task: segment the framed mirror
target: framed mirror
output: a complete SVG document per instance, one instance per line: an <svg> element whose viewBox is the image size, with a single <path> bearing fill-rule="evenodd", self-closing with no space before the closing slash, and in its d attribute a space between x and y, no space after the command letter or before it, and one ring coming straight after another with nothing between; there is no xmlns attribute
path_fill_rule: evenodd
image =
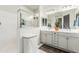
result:
<svg viewBox="0 0 79 59"><path fill-rule="evenodd" d="M63 28L66 29L70 29L70 14L63 16Z"/></svg>

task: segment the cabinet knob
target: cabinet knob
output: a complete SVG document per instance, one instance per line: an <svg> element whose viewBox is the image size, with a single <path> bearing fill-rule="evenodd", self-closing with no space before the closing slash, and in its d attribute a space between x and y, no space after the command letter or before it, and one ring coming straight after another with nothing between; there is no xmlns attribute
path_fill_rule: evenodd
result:
<svg viewBox="0 0 79 59"><path fill-rule="evenodd" d="M2 24L0 21L0 26Z"/></svg>
<svg viewBox="0 0 79 59"><path fill-rule="evenodd" d="M69 40L68 36L66 39Z"/></svg>

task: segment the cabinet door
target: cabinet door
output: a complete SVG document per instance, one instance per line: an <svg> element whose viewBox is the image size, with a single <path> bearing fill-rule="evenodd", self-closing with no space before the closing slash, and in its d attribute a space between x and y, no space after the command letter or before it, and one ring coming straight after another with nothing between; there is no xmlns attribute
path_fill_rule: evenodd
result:
<svg viewBox="0 0 79 59"><path fill-rule="evenodd" d="M47 32L47 39L46 43L49 45L53 44L52 43L53 36L52 32Z"/></svg>
<svg viewBox="0 0 79 59"><path fill-rule="evenodd" d="M47 43L47 32L43 31L41 31L41 42L45 44Z"/></svg>
<svg viewBox="0 0 79 59"><path fill-rule="evenodd" d="M37 43L38 45L38 37L36 36L37 37L27 38L29 39L25 38L23 40L23 47L24 53L37 53L38 47Z"/></svg>
<svg viewBox="0 0 79 59"><path fill-rule="evenodd" d="M60 48L68 49L67 48L67 38L68 37L64 36L59 35L58 39L59 37L58 42L59 40L58 44Z"/></svg>
<svg viewBox="0 0 79 59"><path fill-rule="evenodd" d="M68 41L68 49L75 52L79 52L79 38L77 37L70 37Z"/></svg>

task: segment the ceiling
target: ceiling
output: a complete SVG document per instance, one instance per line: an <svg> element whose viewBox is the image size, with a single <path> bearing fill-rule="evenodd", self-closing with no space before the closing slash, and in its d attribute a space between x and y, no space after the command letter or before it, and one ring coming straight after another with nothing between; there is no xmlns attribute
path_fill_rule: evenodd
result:
<svg viewBox="0 0 79 59"><path fill-rule="evenodd" d="M9 12L14 13L16 13L18 8L23 7L27 7L29 10L34 12L35 11L39 8L38 5L0 5L0 10Z"/></svg>
<svg viewBox="0 0 79 59"><path fill-rule="evenodd" d="M40 5L41 7L43 7L44 11L47 12L56 11L61 9L65 9L69 7L69 8L73 5ZM0 5L0 10L5 11L11 12L15 13L16 11L21 5L4 5ZM39 5L23 5L22 6L26 7L32 11L35 12L39 10L39 6Z"/></svg>
<svg viewBox="0 0 79 59"><path fill-rule="evenodd" d="M0 5L0 10L9 12L14 13L16 13L18 8L21 6L17 5Z"/></svg>
<svg viewBox="0 0 79 59"><path fill-rule="evenodd" d="M61 10L65 9L64 10L71 8L72 8L73 5L40 5L43 9L44 11L50 14L51 12L55 12ZM39 5L26 5L27 8L33 11L35 11L39 10Z"/></svg>
<svg viewBox="0 0 79 59"><path fill-rule="evenodd" d="M49 11L54 10L52 11L57 10L63 8L65 8L70 6L72 5L41 5L45 11ZM40 5L26 5L26 7L32 10L32 11L37 10L38 10L39 6Z"/></svg>
<svg viewBox="0 0 79 59"><path fill-rule="evenodd" d="M43 8L45 11L49 11L53 10L53 11L65 8L70 6L72 5L44 5Z"/></svg>
<svg viewBox="0 0 79 59"><path fill-rule="evenodd" d="M25 5L25 7L26 7L32 11L35 12L33 11L38 11L39 7L39 5Z"/></svg>

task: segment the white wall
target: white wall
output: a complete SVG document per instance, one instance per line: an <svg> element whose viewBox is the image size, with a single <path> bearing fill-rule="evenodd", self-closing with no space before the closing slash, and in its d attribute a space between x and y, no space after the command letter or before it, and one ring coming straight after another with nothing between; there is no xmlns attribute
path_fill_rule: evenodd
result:
<svg viewBox="0 0 79 59"><path fill-rule="evenodd" d="M55 15L53 14L48 16L48 20L52 21L51 22L52 28L54 28L55 20Z"/></svg>
<svg viewBox="0 0 79 59"><path fill-rule="evenodd" d="M12 52L18 52L16 51L17 47L17 14L6 12L8 11L1 11L0 9L0 23L1 21L0 30L0 52ZM12 49L16 49L15 50L15 51L14 50L12 51L10 50ZM14 41L14 45L12 44ZM13 47L12 48L12 46L13 46Z"/></svg>
<svg viewBox="0 0 79 59"><path fill-rule="evenodd" d="M45 11L42 5L41 7L40 5L39 10L39 17L40 23L39 21L40 28L43 27L42 24L42 18L47 18L46 12Z"/></svg>

